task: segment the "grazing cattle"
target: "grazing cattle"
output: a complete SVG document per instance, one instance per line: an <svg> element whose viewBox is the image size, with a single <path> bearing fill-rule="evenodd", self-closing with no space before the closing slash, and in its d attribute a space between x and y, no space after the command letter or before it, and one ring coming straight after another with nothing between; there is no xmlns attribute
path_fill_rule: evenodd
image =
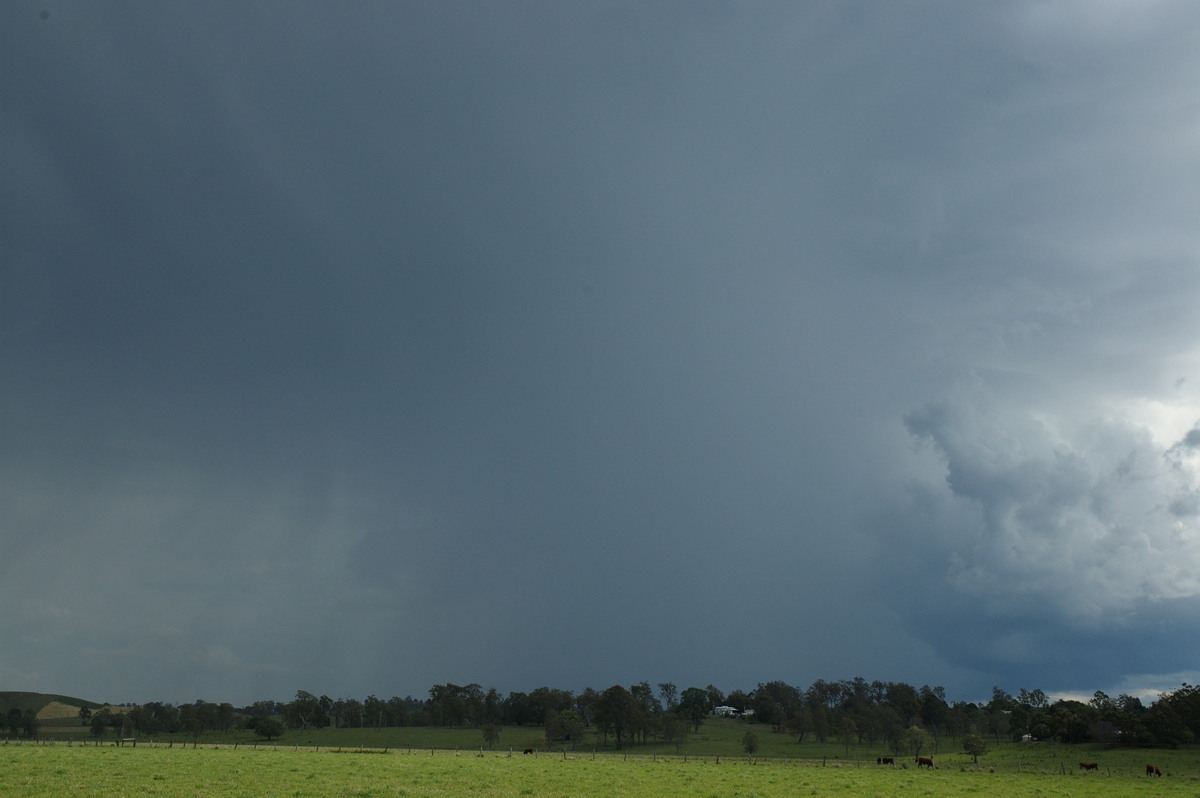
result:
<svg viewBox="0 0 1200 798"><path fill-rule="evenodd" d="M918 767L928 767L932 769L934 766L934 762L932 758L926 757L918 757L917 761Z"/></svg>
<svg viewBox="0 0 1200 798"><path fill-rule="evenodd" d="M1083 770L1098 770L1098 763L1093 762L1089 763L1079 762L1079 768Z"/></svg>
<svg viewBox="0 0 1200 798"><path fill-rule="evenodd" d="M535 753L533 748L525 748L523 752L523 754L527 754L526 755Z"/></svg>
<svg viewBox="0 0 1200 798"><path fill-rule="evenodd" d="M1162 773L1158 766L1151 764L1146 764L1146 776L1156 776L1161 777Z"/></svg>
<svg viewBox="0 0 1200 798"><path fill-rule="evenodd" d="M877 757L877 764L882 765L894 765L894 757Z"/></svg>

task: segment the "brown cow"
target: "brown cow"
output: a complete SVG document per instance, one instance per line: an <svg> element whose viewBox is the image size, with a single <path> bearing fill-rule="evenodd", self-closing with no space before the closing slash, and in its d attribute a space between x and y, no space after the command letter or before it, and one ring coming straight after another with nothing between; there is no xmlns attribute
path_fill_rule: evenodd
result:
<svg viewBox="0 0 1200 798"><path fill-rule="evenodd" d="M1098 770L1098 763L1093 762L1089 763L1079 762L1079 768L1085 770Z"/></svg>
<svg viewBox="0 0 1200 798"><path fill-rule="evenodd" d="M534 753L534 749L532 748L525 748L523 752L523 754L529 755Z"/></svg>
<svg viewBox="0 0 1200 798"><path fill-rule="evenodd" d="M1146 764L1146 776L1156 776L1161 777L1162 775L1161 771L1157 765L1151 764Z"/></svg>
<svg viewBox="0 0 1200 798"><path fill-rule="evenodd" d="M932 758L926 757L918 757L917 761L918 767L925 767L934 768L934 762Z"/></svg>
<svg viewBox="0 0 1200 798"><path fill-rule="evenodd" d="M882 765L894 765L894 757L877 757L877 764Z"/></svg>

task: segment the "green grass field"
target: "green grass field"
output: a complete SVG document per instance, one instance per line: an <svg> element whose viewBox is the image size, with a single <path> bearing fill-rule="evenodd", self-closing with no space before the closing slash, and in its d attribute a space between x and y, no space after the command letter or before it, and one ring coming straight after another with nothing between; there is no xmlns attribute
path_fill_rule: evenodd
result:
<svg viewBox="0 0 1200 798"><path fill-rule="evenodd" d="M848 748L835 740L822 744L808 739L800 745L793 736L772 733L768 726L712 717L681 746L659 741L630 745L618 753L610 738L606 747L602 738L588 732L579 743L555 741L553 751L582 754L596 752L634 756L742 757L742 737L748 729L757 735L760 746L756 758L815 761L830 764L874 763L877 756L895 756L901 765L912 758L897 754L880 745L852 745ZM200 737L201 744L229 746L273 745L277 747L364 748L396 750L453 750L476 752L485 743L479 728L394 727L288 730L275 743L265 743L250 730L233 730L225 733L207 732ZM1200 749L1173 751L1113 748L1096 745L1070 745L1050 743L992 743L980 766L1017 770L1019 763L1033 770L1058 771L1078 767L1078 761L1098 762L1114 769L1138 769L1150 761L1200 775ZM493 753L532 747L541 751L546 747L540 727L504 726ZM44 721L39 735L50 740L92 743L93 737L78 719L63 718ZM970 757L962 753L961 740L944 739L936 750L921 752L935 757L939 764L955 767L971 765ZM160 734L139 736L139 741L178 745L191 744L190 734ZM119 735L109 731L103 739L111 743Z"/></svg>
<svg viewBox="0 0 1200 798"><path fill-rule="evenodd" d="M212 796L535 796L823 796L955 798L977 794L991 798L1077 798L1102 795L1106 798L1196 796L1200 791L1200 780L1183 770L1184 754L1163 769L1168 775L1154 780L1124 767L1088 773L1060 769L972 768L968 758L956 763L942 762L935 771L842 762L821 764L819 760L758 759L750 765L744 757L672 757L638 754L543 753L532 756L494 752L483 754L439 750L372 754L282 746L237 747L129 746L0 743L0 795L24 797L85 796Z"/></svg>
<svg viewBox="0 0 1200 798"><path fill-rule="evenodd" d="M921 752L936 758L937 770L918 770L911 755L900 755L880 745L844 745L837 739L823 744L769 731L769 727L732 719L710 718L682 744L651 741L617 750L613 741L588 733L574 745L557 741L548 752L540 727L503 726L495 750L488 750L478 728L411 727L289 730L277 741L264 741L246 729L205 733L196 742L187 734L140 735L136 747L115 745L118 734L110 731L98 742L72 711L60 715L55 700L69 697L3 694L46 712L39 734L43 741L0 741L0 795L5 796L276 796L522 795L575 796L818 796L915 796L937 798L989 792L988 798L1011 796L1200 796L1200 748L1153 750L1047 743L993 743L977 765L961 749L961 740L943 739L936 749ZM760 746L751 765L742 750L742 737L748 729L757 735ZM1145 765L1150 761L1161 767L1164 778L1146 778ZM894 756L895 767L876 765L877 756ZM1079 762L1098 762L1097 771L1081 772ZM532 757L520 753L525 747L538 750Z"/></svg>
<svg viewBox="0 0 1200 798"><path fill-rule="evenodd" d="M708 720L680 746L664 742L630 745L620 750L589 733L577 745L556 741L552 747L554 754L613 756L625 758L684 757L690 759L742 759L742 737L748 729L757 735L760 746L756 759L823 765L874 767L877 756L895 756L900 770L913 767L912 757L897 754L880 745L843 745L835 741L821 744L808 740L799 745L794 736L772 733L767 726L716 718ZM1143 775L1146 762L1153 762L1172 776L1200 776L1200 749L1190 748L1173 751L1048 743L1006 743L991 745L978 764L985 770L1062 774L1077 770L1079 761L1097 762L1105 775ZM235 730L225 733L208 732L200 737L200 744L257 748L377 749L403 753L433 750L477 754L484 743L481 731L473 728L397 727L378 729L333 728L286 731L280 739L266 743L249 730ZM495 750L484 750L488 755L534 748L544 755L545 744L540 727L503 726ZM77 719L62 718L43 722L40 733L44 739L92 744L95 740ZM933 756L942 769L974 769L971 758L961 750L961 740L944 740L936 750L922 752ZM139 736L141 746L150 743L177 748L192 744L192 736L182 733ZM111 744L118 736L110 731L102 740Z"/></svg>

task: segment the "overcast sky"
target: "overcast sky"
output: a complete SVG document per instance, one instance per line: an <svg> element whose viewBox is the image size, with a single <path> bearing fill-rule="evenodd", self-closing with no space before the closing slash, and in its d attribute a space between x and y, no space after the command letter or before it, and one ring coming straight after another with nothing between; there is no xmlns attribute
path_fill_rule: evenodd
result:
<svg viewBox="0 0 1200 798"><path fill-rule="evenodd" d="M0 8L0 686L117 702L288 699L299 689L332 696L423 695L433 683L475 683L507 691L657 682L751 690L758 682L873 679L945 686L951 700L988 699L993 685L1058 693L1132 692L1196 681L1200 639L1200 7L1192 2L354 2L9 2Z"/></svg>

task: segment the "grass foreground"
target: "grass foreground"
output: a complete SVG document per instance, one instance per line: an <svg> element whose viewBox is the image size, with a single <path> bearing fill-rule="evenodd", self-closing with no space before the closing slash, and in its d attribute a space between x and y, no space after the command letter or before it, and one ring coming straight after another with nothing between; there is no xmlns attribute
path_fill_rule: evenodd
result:
<svg viewBox="0 0 1200 798"><path fill-rule="evenodd" d="M252 747L122 746L11 743L0 746L0 794L13 797L98 796L222 797L227 796L545 796L843 796L891 798L895 796L961 797L977 793L993 798L1077 798L1095 795L1107 798L1193 796L1200 792L1200 780L1180 769L1162 778L1149 778L1132 766L1089 772L1039 768L1011 769L975 768L968 759L933 770L808 760L757 759L751 764L746 757L678 757L623 754L547 753L528 755L497 752L322 750L281 745Z"/></svg>

